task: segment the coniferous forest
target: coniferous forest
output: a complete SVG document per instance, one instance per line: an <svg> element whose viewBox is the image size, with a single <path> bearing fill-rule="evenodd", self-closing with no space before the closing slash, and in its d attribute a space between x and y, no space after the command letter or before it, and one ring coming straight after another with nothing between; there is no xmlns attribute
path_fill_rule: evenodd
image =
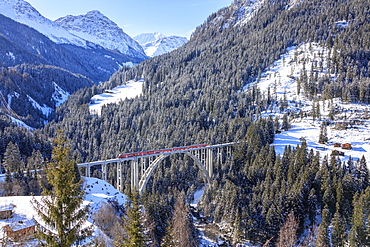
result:
<svg viewBox="0 0 370 247"><path fill-rule="evenodd" d="M226 225L225 246L235 246L240 243L270 246L370 246L370 176L366 159L341 161L336 154L322 157L315 151L308 148L304 137L298 146L287 146L282 155L277 155L272 144L276 131L289 129L289 123L295 116L287 111L280 127L278 118L262 116L262 112L275 106L287 110L282 101L269 94L262 94L255 85L243 92L243 87L259 78L262 72L290 48L305 43L317 43L329 50L328 75L319 78L312 74L298 78L302 93L311 101L338 98L343 101L370 104L370 4L365 0L306 0L298 3L268 0L247 23L239 26L235 10L245 2L235 0L232 5L213 14L195 30L189 42L173 52L147 60L132 68L123 67L112 75L109 80L101 84L79 90L49 116L49 124L31 131L17 126L9 121L5 114L0 115L0 150L2 170L9 173L3 187L3 196L41 194L41 190L37 176L20 172L44 166L51 157L52 145L50 141L61 130L77 163L114 158L120 153L183 146L201 143L213 144L235 142L232 159L215 167L212 182L205 186L201 173L191 160L181 155L167 157L154 173L147 186L146 193L140 197L130 189L130 180L125 181L124 192L131 197L123 212L108 204L103 210L116 224L108 226L105 221L99 224L115 242L115 246L126 246L135 230L135 222L123 223L122 218L110 212L125 213L145 227L145 242L139 237L140 246L198 246L199 242L191 213L195 214L188 204L196 190L206 187L196 212L209 226L203 233L212 238L216 231L220 235L219 225ZM132 80L144 79L142 96L103 106L101 115L90 115L88 104L94 95ZM117 174L113 169L108 172L108 182L115 184ZM337 21L348 21L348 27L337 26ZM140 220L138 203L145 209ZM96 169L94 176L101 177L101 173ZM2 78L7 78L4 68Z"/></svg>

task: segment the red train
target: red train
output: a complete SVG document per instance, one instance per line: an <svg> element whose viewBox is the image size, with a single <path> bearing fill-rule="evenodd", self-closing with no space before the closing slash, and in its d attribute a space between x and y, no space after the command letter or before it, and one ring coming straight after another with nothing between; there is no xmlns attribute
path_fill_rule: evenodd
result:
<svg viewBox="0 0 370 247"><path fill-rule="evenodd" d="M155 150L139 152L122 154L119 154L118 158L126 158L140 156L156 154L169 152L185 150L200 148L208 146L207 144L198 144L200 145L195 145L189 146L179 147L164 149Z"/></svg>

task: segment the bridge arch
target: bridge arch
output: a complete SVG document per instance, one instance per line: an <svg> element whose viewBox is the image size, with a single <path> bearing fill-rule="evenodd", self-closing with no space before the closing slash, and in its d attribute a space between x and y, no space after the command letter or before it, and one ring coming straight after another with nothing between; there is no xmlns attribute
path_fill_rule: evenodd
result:
<svg viewBox="0 0 370 247"><path fill-rule="evenodd" d="M166 158L172 154L170 153L168 154L163 154L157 157L149 166L145 171L139 182L139 192L141 195L144 191L146 186L154 171L162 161ZM203 163L199 160L199 158L190 152L186 151L188 152L182 152L180 153L186 154L193 159L195 163L199 168L202 172L206 183L210 183L210 177L208 172L206 168Z"/></svg>

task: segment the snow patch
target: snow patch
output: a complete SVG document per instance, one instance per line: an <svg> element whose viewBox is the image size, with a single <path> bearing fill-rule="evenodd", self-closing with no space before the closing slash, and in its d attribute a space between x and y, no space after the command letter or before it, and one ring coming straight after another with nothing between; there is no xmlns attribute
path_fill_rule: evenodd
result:
<svg viewBox="0 0 370 247"><path fill-rule="evenodd" d="M52 98L55 102L56 107L58 107L64 103L68 98L70 94L62 89L61 87L54 82L53 83L55 90L52 96Z"/></svg>
<svg viewBox="0 0 370 247"><path fill-rule="evenodd" d="M31 97L28 94L27 96L28 100L31 102L34 108L40 110L44 116L48 117L51 113L53 110L53 109L45 105L45 104L42 106L36 101Z"/></svg>
<svg viewBox="0 0 370 247"><path fill-rule="evenodd" d="M13 53L11 52L7 52L6 55L11 58L11 59L15 61L16 58L15 57Z"/></svg>
<svg viewBox="0 0 370 247"><path fill-rule="evenodd" d="M122 66L119 67L121 67L125 66L129 67L133 67L135 65L131 62L125 62L127 63L123 63Z"/></svg>
<svg viewBox="0 0 370 247"><path fill-rule="evenodd" d="M336 22L336 26L342 28L346 28L349 24L349 22L344 20L342 21L340 21Z"/></svg>
<svg viewBox="0 0 370 247"><path fill-rule="evenodd" d="M197 207L198 202L200 201L203 195L205 187L203 187L203 188L199 190L194 193L194 198L192 202L190 204L191 206L196 207Z"/></svg>
<svg viewBox="0 0 370 247"><path fill-rule="evenodd" d="M117 103L128 98L128 99L133 98L142 94L142 89L144 81L144 79L140 79L142 80L136 81L132 80L123 85L121 85L111 90L106 90L104 93L93 96L89 105L90 113L92 114L96 114L101 115L101 110L102 106L113 103Z"/></svg>
<svg viewBox="0 0 370 247"><path fill-rule="evenodd" d="M33 130L35 129L31 127L26 124L22 121L13 117L9 115L7 115L12 121L14 123L21 127L23 127L32 131Z"/></svg>

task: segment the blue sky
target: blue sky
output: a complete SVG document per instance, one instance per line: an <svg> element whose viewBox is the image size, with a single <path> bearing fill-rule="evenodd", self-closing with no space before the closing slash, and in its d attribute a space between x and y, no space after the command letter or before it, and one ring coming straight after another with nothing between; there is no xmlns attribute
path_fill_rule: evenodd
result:
<svg viewBox="0 0 370 247"><path fill-rule="evenodd" d="M71 14L76 15L85 14L89 11L94 10L98 10L120 26L124 31L132 37L141 33L156 32L160 32L166 35L176 35L189 37L196 27L202 24L209 15L221 8L229 6L233 0L62 0L26 0L40 12L44 16L52 20Z"/></svg>

